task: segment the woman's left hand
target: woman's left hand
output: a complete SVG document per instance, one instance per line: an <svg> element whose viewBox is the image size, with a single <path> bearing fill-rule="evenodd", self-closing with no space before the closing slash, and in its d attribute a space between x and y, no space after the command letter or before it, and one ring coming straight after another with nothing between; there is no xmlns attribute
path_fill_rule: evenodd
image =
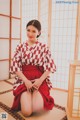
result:
<svg viewBox="0 0 80 120"><path fill-rule="evenodd" d="M34 89L38 90L40 86L42 83L43 82L39 79L35 79L35 83L34 81L33 86Z"/></svg>

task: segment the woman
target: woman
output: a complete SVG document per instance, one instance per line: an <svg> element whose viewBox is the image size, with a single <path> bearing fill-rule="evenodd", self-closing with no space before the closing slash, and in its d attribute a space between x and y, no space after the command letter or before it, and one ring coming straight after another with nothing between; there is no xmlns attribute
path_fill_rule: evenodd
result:
<svg viewBox="0 0 80 120"><path fill-rule="evenodd" d="M49 81L49 76L50 72L54 73L56 71L56 67L52 58L51 59L51 54L49 48L44 44L38 41L38 37L40 36L41 32L41 25L39 21L37 20L30 20L26 26L28 40L25 40L27 41L23 43L18 45L16 49L16 51L14 55L10 69L10 73L18 75L15 78L16 80L14 84L13 91L14 96L14 101L11 109L14 110L18 111L21 110L21 111L24 116L28 116L32 114L32 112L39 112L43 110L43 111L47 110L51 110L53 108L54 104L54 100L50 95L50 90L52 86L50 80Z"/></svg>

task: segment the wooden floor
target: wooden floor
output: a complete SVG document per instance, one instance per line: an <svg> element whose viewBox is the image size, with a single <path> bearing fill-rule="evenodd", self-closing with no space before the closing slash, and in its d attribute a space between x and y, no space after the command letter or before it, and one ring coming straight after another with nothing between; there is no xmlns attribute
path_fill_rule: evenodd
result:
<svg viewBox="0 0 80 120"><path fill-rule="evenodd" d="M20 110L19 112L15 112L11 111L10 107L11 107L13 101L14 95L13 97L12 90L13 86L12 86L14 82L14 79L10 79L5 81L0 81L0 114L5 113L8 118L7 120L67 120L65 109L67 104L67 93L62 91L57 90L53 90L52 88L51 93L51 94L54 98L55 102L55 105L53 109L49 111L44 113L34 114L33 114L29 117L25 117L21 114Z"/></svg>

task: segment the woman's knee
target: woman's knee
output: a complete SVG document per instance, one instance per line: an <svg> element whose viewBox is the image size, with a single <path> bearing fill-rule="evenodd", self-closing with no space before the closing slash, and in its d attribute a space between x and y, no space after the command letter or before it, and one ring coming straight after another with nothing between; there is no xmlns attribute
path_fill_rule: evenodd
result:
<svg viewBox="0 0 80 120"><path fill-rule="evenodd" d="M21 110L22 114L26 117L30 116L32 114L32 110Z"/></svg>
<svg viewBox="0 0 80 120"><path fill-rule="evenodd" d="M44 111L44 108L39 106L38 107L34 105L33 106L33 112L39 112Z"/></svg>
<svg viewBox="0 0 80 120"><path fill-rule="evenodd" d="M38 112L44 110L43 99L41 95L38 91L35 91L33 94L33 99L32 104L33 112Z"/></svg>
<svg viewBox="0 0 80 120"><path fill-rule="evenodd" d="M32 105L31 94L30 94L26 92L22 93L20 101L21 105L21 111L24 116L30 116L32 112Z"/></svg>

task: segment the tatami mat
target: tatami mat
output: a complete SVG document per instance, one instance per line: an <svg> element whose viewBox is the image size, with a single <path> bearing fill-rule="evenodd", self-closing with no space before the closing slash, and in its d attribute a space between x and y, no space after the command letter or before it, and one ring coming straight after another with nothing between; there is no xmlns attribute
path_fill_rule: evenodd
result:
<svg viewBox="0 0 80 120"><path fill-rule="evenodd" d="M55 103L61 106L66 107L67 105L67 99L68 93L63 91L56 90L52 89L50 93L51 93L51 94L55 99Z"/></svg>
<svg viewBox="0 0 80 120"><path fill-rule="evenodd" d="M1 94L0 97L0 101L9 107L11 107L13 100L14 96L13 96L12 92L7 92L9 93Z"/></svg>
<svg viewBox="0 0 80 120"><path fill-rule="evenodd" d="M0 85L0 92L6 91L12 89L12 85L9 84L3 81L3 83L1 80Z"/></svg>
<svg viewBox="0 0 80 120"><path fill-rule="evenodd" d="M8 80L7 81L13 84L15 80L16 79L10 79Z"/></svg>
<svg viewBox="0 0 80 120"><path fill-rule="evenodd" d="M55 104L56 104L54 108L50 111L44 113L34 114L33 114L29 117L24 117L21 113L20 111L15 113L16 112L11 111L10 108L12 104L13 100L14 97L11 88L12 90L12 85L10 84L11 83L14 83L11 81L14 81L14 79L10 80L9 79L8 82L7 82L2 81L4 82L0 82L0 91L4 93L0 94L0 114L3 110L4 111L8 113L8 120L50 120L48 119L53 120L65 120L67 119L63 119L66 114L65 111L65 107L63 106L66 106L67 102L67 93L55 90L51 90L51 94L54 98L55 100ZM9 83L8 83L9 81L10 83Z"/></svg>

